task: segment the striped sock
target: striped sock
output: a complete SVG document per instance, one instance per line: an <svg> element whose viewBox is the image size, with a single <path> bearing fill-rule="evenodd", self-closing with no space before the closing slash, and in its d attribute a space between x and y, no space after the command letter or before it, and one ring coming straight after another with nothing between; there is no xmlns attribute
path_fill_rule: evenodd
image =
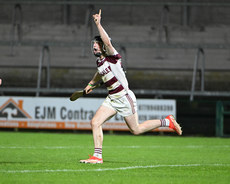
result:
<svg viewBox="0 0 230 184"><path fill-rule="evenodd" d="M161 123L161 127L169 127L169 125L170 121L167 119L160 119Z"/></svg>
<svg viewBox="0 0 230 184"><path fill-rule="evenodd" d="M94 156L101 159L102 157L102 148L95 148L94 151L93 157Z"/></svg>

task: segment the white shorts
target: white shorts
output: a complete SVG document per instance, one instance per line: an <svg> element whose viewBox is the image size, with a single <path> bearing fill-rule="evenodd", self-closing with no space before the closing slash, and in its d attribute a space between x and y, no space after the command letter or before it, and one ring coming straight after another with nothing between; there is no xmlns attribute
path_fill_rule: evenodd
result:
<svg viewBox="0 0 230 184"><path fill-rule="evenodd" d="M112 99L108 97L105 100L102 104L102 105L113 109L117 111L117 113L121 115L122 117L126 117L133 114L137 112L137 107L136 98L134 94L130 89L128 92L129 93L124 96L120 98L116 99Z"/></svg>

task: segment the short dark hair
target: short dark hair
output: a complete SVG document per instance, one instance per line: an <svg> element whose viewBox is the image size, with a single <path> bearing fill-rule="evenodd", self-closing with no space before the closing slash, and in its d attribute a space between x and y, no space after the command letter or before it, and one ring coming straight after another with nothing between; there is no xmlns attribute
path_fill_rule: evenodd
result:
<svg viewBox="0 0 230 184"><path fill-rule="evenodd" d="M101 36L95 36L94 39L94 41L101 42L103 43L103 39L102 41ZM109 39L112 43L112 39L110 38Z"/></svg>
<svg viewBox="0 0 230 184"><path fill-rule="evenodd" d="M98 42L102 42L103 44L102 38L101 40L101 36L96 36L95 35L94 40Z"/></svg>

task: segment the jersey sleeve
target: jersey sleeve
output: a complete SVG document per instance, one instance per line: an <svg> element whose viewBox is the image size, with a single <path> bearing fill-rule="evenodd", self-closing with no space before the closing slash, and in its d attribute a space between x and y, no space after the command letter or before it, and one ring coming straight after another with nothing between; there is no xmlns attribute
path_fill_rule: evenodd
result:
<svg viewBox="0 0 230 184"><path fill-rule="evenodd" d="M108 62L115 64L117 63L120 58L121 60L121 55L116 51L115 50L114 55L107 56L106 59Z"/></svg>

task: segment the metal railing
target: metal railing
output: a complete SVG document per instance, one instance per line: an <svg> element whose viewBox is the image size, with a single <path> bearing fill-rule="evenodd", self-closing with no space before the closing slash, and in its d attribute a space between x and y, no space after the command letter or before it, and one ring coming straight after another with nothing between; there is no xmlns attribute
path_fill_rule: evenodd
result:
<svg viewBox="0 0 230 184"><path fill-rule="evenodd" d="M68 4L64 4L63 7L63 22L65 25L69 25L71 22L70 18L71 12L71 6Z"/></svg>
<svg viewBox="0 0 230 184"><path fill-rule="evenodd" d="M168 6L167 5L163 6L163 7L161 11L161 14L160 23L158 31L158 44L169 44L169 30L168 26L169 22L169 18L170 10ZM157 57L155 58L160 59L164 59L163 54L162 48L158 48L157 51Z"/></svg>
<svg viewBox="0 0 230 184"><path fill-rule="evenodd" d="M14 56L15 55L15 51L14 50L15 46L21 43L22 39L22 9L20 4L16 4L14 7L12 15L12 22L11 39L11 56Z"/></svg>
<svg viewBox="0 0 230 184"><path fill-rule="evenodd" d="M38 69L37 87L36 92L36 96L37 98L40 94L40 89L42 77L42 72L43 64L45 60L46 57L47 66L46 64L46 88L49 89L50 87L50 51L49 46L45 45L44 45L41 51L39 60ZM46 55L47 53L47 57Z"/></svg>
<svg viewBox="0 0 230 184"><path fill-rule="evenodd" d="M89 5L86 12L84 27L85 29L85 33L84 38L85 36L84 43L82 46L82 53L81 57L86 57L86 47L88 47L87 43L89 39L89 37L88 39L89 35L91 40L93 37L93 26L91 17L93 10L94 12L94 7L93 5Z"/></svg>
<svg viewBox="0 0 230 184"><path fill-rule="evenodd" d="M201 54L202 56L201 67L200 72L201 70L200 75L201 73L200 78L201 88L201 92L204 92L205 76L205 53L203 49L202 48L198 48L194 63L193 73L192 82L191 90L190 101L193 101L194 97L194 93L195 89L196 79L198 67L200 56Z"/></svg>
<svg viewBox="0 0 230 184"><path fill-rule="evenodd" d="M158 41L160 43L169 43L169 32L168 28L169 20L169 16L170 10L168 6L164 6L161 13L161 20L159 28ZM165 39L165 40L162 39L166 38Z"/></svg>

